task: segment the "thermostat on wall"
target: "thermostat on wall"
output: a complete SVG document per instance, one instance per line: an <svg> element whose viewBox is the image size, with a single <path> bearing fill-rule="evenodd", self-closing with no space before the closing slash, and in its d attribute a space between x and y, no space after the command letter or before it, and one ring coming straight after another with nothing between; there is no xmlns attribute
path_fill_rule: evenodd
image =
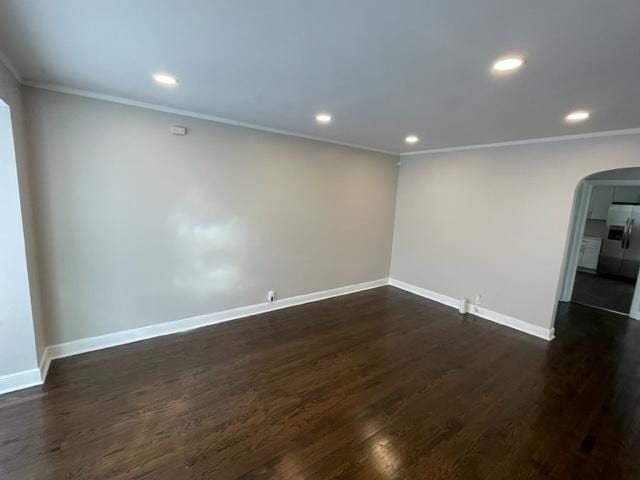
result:
<svg viewBox="0 0 640 480"><path fill-rule="evenodd" d="M183 136L187 134L187 128L183 126L179 126L175 125L170 128L171 134Z"/></svg>

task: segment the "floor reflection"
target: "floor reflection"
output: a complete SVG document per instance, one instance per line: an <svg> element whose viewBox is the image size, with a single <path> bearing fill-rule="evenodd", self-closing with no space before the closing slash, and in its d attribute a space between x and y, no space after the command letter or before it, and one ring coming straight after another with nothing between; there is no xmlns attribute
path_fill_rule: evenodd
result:
<svg viewBox="0 0 640 480"><path fill-rule="evenodd" d="M29 478L195 478L324 480L335 479L621 479L640 479L640 323L616 315L572 304L559 306L555 340L547 342L389 287L384 287L180 334L54 361L47 385L0 397L0 478L9 480Z"/></svg>

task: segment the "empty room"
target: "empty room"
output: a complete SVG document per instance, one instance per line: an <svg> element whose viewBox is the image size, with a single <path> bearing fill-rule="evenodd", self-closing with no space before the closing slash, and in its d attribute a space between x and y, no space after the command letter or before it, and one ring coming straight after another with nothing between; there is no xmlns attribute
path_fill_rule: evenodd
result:
<svg viewBox="0 0 640 480"><path fill-rule="evenodd" d="M142 479L289 480L404 479L639 479L640 475L640 4L639 0L484 0L362 0L311 2L288 0L1 0L0 5L0 480Z"/></svg>

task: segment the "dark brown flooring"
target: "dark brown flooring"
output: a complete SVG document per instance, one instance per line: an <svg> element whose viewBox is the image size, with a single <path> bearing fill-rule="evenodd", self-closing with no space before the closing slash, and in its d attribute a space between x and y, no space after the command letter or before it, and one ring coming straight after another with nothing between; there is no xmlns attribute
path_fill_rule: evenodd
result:
<svg viewBox="0 0 640 480"><path fill-rule="evenodd" d="M572 298L572 301L588 305L591 305L623 313L629 313L631 308L635 287L635 283L625 279L621 279L577 271Z"/></svg>
<svg viewBox="0 0 640 480"><path fill-rule="evenodd" d="M571 304L560 307L555 341L547 342L472 316L461 317L452 309L391 287L381 288L193 331L55 361L46 385L0 397L0 479L15 479L316 479L640 479L640 324L616 315Z"/></svg>

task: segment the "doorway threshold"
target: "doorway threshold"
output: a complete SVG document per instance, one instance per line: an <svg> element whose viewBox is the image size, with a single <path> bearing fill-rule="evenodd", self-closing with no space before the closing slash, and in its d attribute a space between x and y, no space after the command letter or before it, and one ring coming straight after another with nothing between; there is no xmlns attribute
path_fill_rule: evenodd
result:
<svg viewBox="0 0 640 480"><path fill-rule="evenodd" d="M619 315L626 317L630 317L630 314L614 310L599 306L589 304L575 301L571 301L570 303L600 310Z"/></svg>

